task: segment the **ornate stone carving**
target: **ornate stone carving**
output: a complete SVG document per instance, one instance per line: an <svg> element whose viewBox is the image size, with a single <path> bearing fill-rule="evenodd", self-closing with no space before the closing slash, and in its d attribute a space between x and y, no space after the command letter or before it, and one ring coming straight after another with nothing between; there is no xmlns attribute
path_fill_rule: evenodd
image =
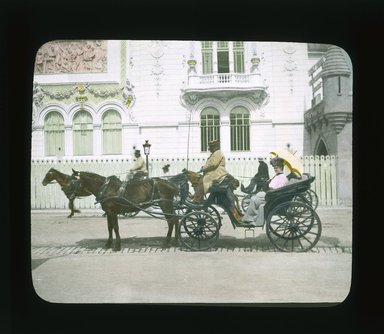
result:
<svg viewBox="0 0 384 334"><path fill-rule="evenodd" d="M38 83L34 83L33 86L33 97L32 116L32 130L35 130L36 128L36 119L39 108L43 105L42 101L44 98L44 94L42 91L41 87Z"/></svg>
<svg viewBox="0 0 384 334"><path fill-rule="evenodd" d="M133 94L133 89L134 87L127 78L126 80L126 85L123 89L123 102L127 107L128 108L133 105L136 99L134 92Z"/></svg>
<svg viewBox="0 0 384 334"><path fill-rule="evenodd" d="M93 96L98 97L104 98L113 97L119 94L120 94L123 89L124 88L120 87L113 89L99 90L95 89L88 83L87 82L86 87L87 91L93 95Z"/></svg>
<svg viewBox="0 0 384 334"><path fill-rule="evenodd" d="M293 76L293 72L297 71L298 69L296 61L294 60L292 56L296 51L296 50L292 45L288 45L283 51L287 54L288 54L288 57L285 63L284 64L284 70L288 72L290 86L290 90L291 94L293 94L294 84Z"/></svg>
<svg viewBox="0 0 384 334"><path fill-rule="evenodd" d="M160 58L163 57L164 53L165 43L161 41L153 41L151 45L151 56L155 59L155 63L152 68L151 74L153 75L155 80L156 86L157 95L159 95L161 74L162 75L164 75L164 71L163 67L160 63Z"/></svg>
<svg viewBox="0 0 384 334"><path fill-rule="evenodd" d="M195 59L190 59L187 61L188 67L189 65L188 71L188 75L193 74L191 75L196 74L197 74L196 69L196 65L197 63Z"/></svg>
<svg viewBox="0 0 384 334"><path fill-rule="evenodd" d="M72 41L56 41L47 43L42 46L37 53L35 64L35 74L39 75L46 74L75 73L103 73L107 72L107 41L103 40L86 40L74 40Z"/></svg>

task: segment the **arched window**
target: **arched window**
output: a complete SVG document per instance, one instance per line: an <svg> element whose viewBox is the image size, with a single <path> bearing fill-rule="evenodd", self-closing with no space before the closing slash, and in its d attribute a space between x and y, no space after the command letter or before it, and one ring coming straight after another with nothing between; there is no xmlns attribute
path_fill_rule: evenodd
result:
<svg viewBox="0 0 384 334"><path fill-rule="evenodd" d="M325 144L323 140L321 139L318 145L315 155L321 156L325 156L329 155L328 151Z"/></svg>
<svg viewBox="0 0 384 334"><path fill-rule="evenodd" d="M220 140L220 115L216 108L210 107L206 107L201 113L200 119L201 135L201 151L207 151L208 143L211 140L216 139Z"/></svg>
<svg viewBox="0 0 384 334"><path fill-rule="evenodd" d="M45 150L45 156L57 156L65 154L64 143L64 118L60 113L56 111L52 111L47 114L45 118L44 124Z"/></svg>
<svg viewBox="0 0 384 334"><path fill-rule="evenodd" d="M104 113L102 120L103 147L103 154L122 154L122 134L121 117L119 113L114 110L109 110Z"/></svg>
<svg viewBox="0 0 384 334"><path fill-rule="evenodd" d="M238 106L233 109L230 114L230 122L231 144L231 151L250 151L250 125L249 112L245 107Z"/></svg>
<svg viewBox="0 0 384 334"><path fill-rule="evenodd" d="M74 115L73 126L73 142L74 146L73 149L74 155L93 155L93 122L92 117L89 112L85 110L81 110Z"/></svg>

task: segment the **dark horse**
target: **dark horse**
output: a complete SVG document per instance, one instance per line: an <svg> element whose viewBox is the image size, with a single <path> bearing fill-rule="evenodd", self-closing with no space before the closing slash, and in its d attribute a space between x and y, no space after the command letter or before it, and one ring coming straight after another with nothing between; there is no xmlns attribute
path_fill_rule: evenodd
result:
<svg viewBox="0 0 384 334"><path fill-rule="evenodd" d="M61 187L61 189L69 200L69 208L71 212L68 217L69 219L73 216L75 212L79 214L80 210L74 208L74 201L76 197L83 197L92 195L92 193L86 190L79 185L79 180L73 175L69 175L62 173L52 167L46 174L42 182L43 185L45 186L55 180Z"/></svg>
<svg viewBox="0 0 384 334"><path fill-rule="evenodd" d="M173 229L175 226L175 240L177 245L178 239L177 229L179 221L174 209L173 200L178 192L178 188L173 184L163 179L157 178L153 178L136 181L124 182L115 176L105 177L91 172L77 171L73 170L73 175L78 176L80 181L80 185L95 195L97 201L100 203L103 210L107 215L107 220L109 237L106 243L106 248L111 248L113 241L112 231L114 231L116 239L113 249L115 251L121 251L121 241L119 233L118 214L140 211L152 206L156 206L160 207L168 223L168 231L164 246L170 247Z"/></svg>

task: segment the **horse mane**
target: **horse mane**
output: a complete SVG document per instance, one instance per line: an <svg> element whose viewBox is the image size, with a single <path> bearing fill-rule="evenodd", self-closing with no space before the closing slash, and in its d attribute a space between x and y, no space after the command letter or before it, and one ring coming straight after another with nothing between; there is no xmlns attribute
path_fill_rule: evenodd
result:
<svg viewBox="0 0 384 334"><path fill-rule="evenodd" d="M108 176L106 179L107 182L108 180L108 183L113 184L121 185L122 181L116 176L114 175L110 175L112 176Z"/></svg>
<svg viewBox="0 0 384 334"><path fill-rule="evenodd" d="M82 171L79 173L87 175L88 177L96 179L105 180L106 178L107 177L91 172L86 171Z"/></svg>

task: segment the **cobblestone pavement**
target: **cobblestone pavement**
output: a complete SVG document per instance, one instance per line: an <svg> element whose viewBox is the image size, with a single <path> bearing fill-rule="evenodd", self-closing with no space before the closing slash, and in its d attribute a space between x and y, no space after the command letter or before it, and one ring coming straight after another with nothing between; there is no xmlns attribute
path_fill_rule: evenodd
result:
<svg viewBox="0 0 384 334"><path fill-rule="evenodd" d="M78 246L66 247L32 247L31 253L32 257L45 256L72 255L76 254L83 255L87 254L92 255L97 255L114 254L116 255L128 253L167 253L184 252L188 250L177 247L166 248L156 247L138 247L140 248L126 247L122 248L120 252L115 252L111 249L107 249L99 247L92 249ZM239 253L244 252L280 252L272 246L268 247L259 247L254 245L247 247L237 247L233 248L229 247L222 247L213 249L212 252L235 252ZM315 247L308 252L314 253L332 253L336 254L341 253L345 253L352 254L352 247L341 247L335 246L333 247Z"/></svg>

